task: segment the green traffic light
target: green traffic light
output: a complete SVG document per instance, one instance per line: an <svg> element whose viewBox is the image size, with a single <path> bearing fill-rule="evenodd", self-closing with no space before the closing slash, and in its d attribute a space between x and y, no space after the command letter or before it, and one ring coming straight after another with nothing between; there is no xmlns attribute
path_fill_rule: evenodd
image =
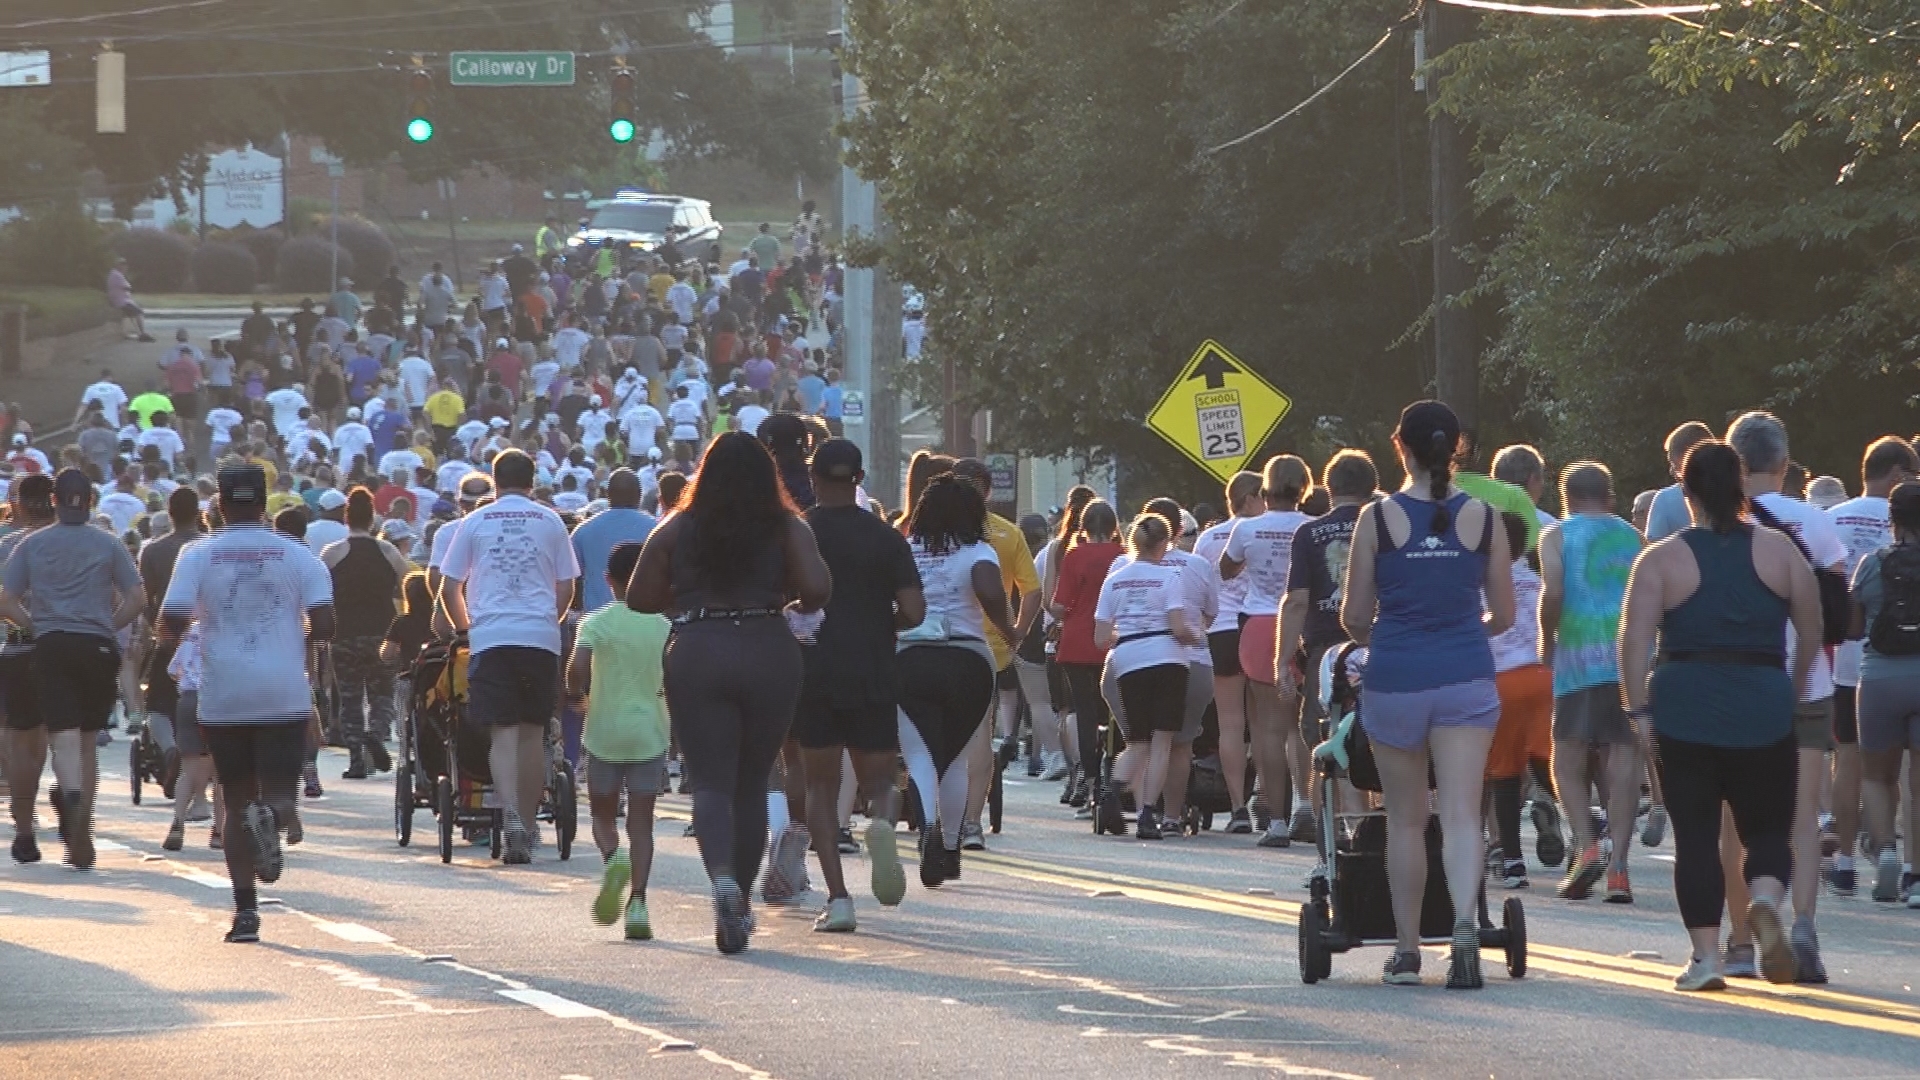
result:
<svg viewBox="0 0 1920 1080"><path fill-rule="evenodd" d="M634 122L629 119L619 118L611 121L609 125L609 134L614 141L621 143L631 142L635 138L636 130Z"/></svg>
<svg viewBox="0 0 1920 1080"><path fill-rule="evenodd" d="M423 143L428 141L434 136L434 127L431 121L423 117L415 117L408 122L406 129L407 138L416 143Z"/></svg>

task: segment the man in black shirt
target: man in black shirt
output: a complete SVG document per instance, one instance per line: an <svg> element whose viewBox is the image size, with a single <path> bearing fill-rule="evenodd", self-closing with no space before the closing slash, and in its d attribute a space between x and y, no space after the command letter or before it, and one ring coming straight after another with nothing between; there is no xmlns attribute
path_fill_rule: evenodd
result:
<svg viewBox="0 0 1920 1080"><path fill-rule="evenodd" d="M508 279L510 302L523 294L539 275L540 269L533 259L526 256L521 245L515 244L509 257L501 262L501 269Z"/></svg>
<svg viewBox="0 0 1920 1080"><path fill-rule="evenodd" d="M389 269L385 278L376 284L374 291L376 304L390 313L396 320L405 313L408 290L406 284L401 279L398 265L392 265Z"/></svg>
<svg viewBox="0 0 1920 1080"><path fill-rule="evenodd" d="M313 301L309 298L302 298L298 310L287 320L293 331L295 348L293 355L297 357L304 357L314 338L315 331L322 317L315 312ZM274 358L261 357L257 358L272 371L278 370L278 365L273 362Z"/></svg>
<svg viewBox="0 0 1920 1080"><path fill-rule="evenodd" d="M252 313L241 323L240 332L244 359L253 359L266 362L265 349L275 330L275 324L272 318L264 313L264 305L256 300L252 305Z"/></svg>
<svg viewBox="0 0 1920 1080"><path fill-rule="evenodd" d="M850 752L861 791L871 799L871 823L865 834L875 897L885 906L897 906L905 892L905 877L895 849L893 796L898 756L898 691L894 667L896 631L918 625L925 619L925 602L917 569L905 539L858 503L858 486L864 478L860 449L850 441L830 438L815 450L809 468L817 502L805 513L836 587L805 654L805 679L791 734L801 749L805 787L798 804L791 784L788 799L795 818L807 821L829 894L828 908L815 923L816 930L842 932L855 930L854 906L844 880L838 847L838 804L843 750Z"/></svg>

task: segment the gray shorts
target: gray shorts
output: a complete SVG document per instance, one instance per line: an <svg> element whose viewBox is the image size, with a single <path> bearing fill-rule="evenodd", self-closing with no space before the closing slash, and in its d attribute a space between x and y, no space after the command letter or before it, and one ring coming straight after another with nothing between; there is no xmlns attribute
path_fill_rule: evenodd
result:
<svg viewBox="0 0 1920 1080"><path fill-rule="evenodd" d="M173 733L175 744L182 759L210 753L198 722L198 690L186 690L179 693L173 720Z"/></svg>
<svg viewBox="0 0 1920 1080"><path fill-rule="evenodd" d="M590 797L615 796L623 792L632 797L655 797L667 792L667 771L665 755L639 762L609 762L587 753L587 778Z"/></svg>
<svg viewBox="0 0 1920 1080"><path fill-rule="evenodd" d="M1361 686L1360 724L1371 741L1403 751L1413 751L1425 745L1430 729L1442 727L1472 727L1492 730L1497 726L1500 706L1495 680L1488 678L1410 692L1382 692Z"/></svg>
<svg viewBox="0 0 1920 1080"><path fill-rule="evenodd" d="M1190 745L1202 731L1206 711L1213 702L1214 692L1213 682L1214 667L1190 662L1187 683L1182 726L1173 739L1176 745ZM1111 712L1125 730L1125 714L1117 679L1109 663L1102 670L1101 693Z"/></svg>
<svg viewBox="0 0 1920 1080"><path fill-rule="evenodd" d="M1793 716L1794 732L1798 748L1831 751L1837 747L1834 730L1834 705L1832 696L1811 702L1801 702L1796 705Z"/></svg>
<svg viewBox="0 0 1920 1080"><path fill-rule="evenodd" d="M1857 705L1860 749L1869 752L1886 752L1904 749L1920 750L1920 673L1862 681L1858 689Z"/></svg>
<svg viewBox="0 0 1920 1080"><path fill-rule="evenodd" d="M1616 682L1589 687L1554 697L1552 718L1552 740L1587 746L1607 746L1630 744L1636 739L1622 705L1620 685Z"/></svg>

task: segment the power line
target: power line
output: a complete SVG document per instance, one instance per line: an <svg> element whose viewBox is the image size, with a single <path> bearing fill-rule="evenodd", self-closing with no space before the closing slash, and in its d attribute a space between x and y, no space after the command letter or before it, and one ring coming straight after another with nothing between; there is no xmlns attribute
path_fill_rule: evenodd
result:
<svg viewBox="0 0 1920 1080"><path fill-rule="evenodd" d="M183 2L119 12L97 13L92 15L48 18L0 26L0 31L13 31L51 25L66 25L123 19L178 10L202 8L226 3L229 0L188 0Z"/></svg>
<svg viewBox="0 0 1920 1080"><path fill-rule="evenodd" d="M1388 29L1368 50L1335 77L1292 108L1264 124L1235 138L1202 151L1202 156L1209 156L1249 141L1273 129L1286 120L1300 113L1326 94L1383 49L1391 40L1396 32L1413 16L1409 15Z"/></svg>
<svg viewBox="0 0 1920 1080"><path fill-rule="evenodd" d="M1478 10L1503 13L1597 19L1628 17L1651 17L1664 18L1680 15L1709 13L1725 6L1719 3L1700 3L1622 8L1588 8L1502 2L1502 0L1436 0L1442 4Z"/></svg>

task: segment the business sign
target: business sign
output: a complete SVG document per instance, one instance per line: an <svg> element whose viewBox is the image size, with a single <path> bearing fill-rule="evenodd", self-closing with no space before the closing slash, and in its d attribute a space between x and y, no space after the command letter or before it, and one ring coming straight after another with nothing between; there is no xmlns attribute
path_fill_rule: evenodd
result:
<svg viewBox="0 0 1920 1080"><path fill-rule="evenodd" d="M842 424L850 426L863 425L866 421L865 396L863 392L856 390L849 390L844 393L842 412Z"/></svg>
<svg viewBox="0 0 1920 1080"><path fill-rule="evenodd" d="M575 58L573 52L452 52L449 58L449 84L456 86L572 86L575 82Z"/></svg>
<svg viewBox="0 0 1920 1080"><path fill-rule="evenodd" d="M991 487L988 502L1013 504L1017 498L1018 456L1011 454L987 454L985 460L990 476Z"/></svg>
<svg viewBox="0 0 1920 1080"><path fill-rule="evenodd" d="M206 224L211 227L229 229L244 225L261 228L280 224L284 218L283 193L283 164L281 159L249 147L244 149L224 151L210 158L205 179Z"/></svg>
<svg viewBox="0 0 1920 1080"><path fill-rule="evenodd" d="M1291 400L1218 343L1208 339L1196 351L1147 418L1148 426L1175 446L1192 461L1224 482L1244 467L1291 409Z"/></svg>

